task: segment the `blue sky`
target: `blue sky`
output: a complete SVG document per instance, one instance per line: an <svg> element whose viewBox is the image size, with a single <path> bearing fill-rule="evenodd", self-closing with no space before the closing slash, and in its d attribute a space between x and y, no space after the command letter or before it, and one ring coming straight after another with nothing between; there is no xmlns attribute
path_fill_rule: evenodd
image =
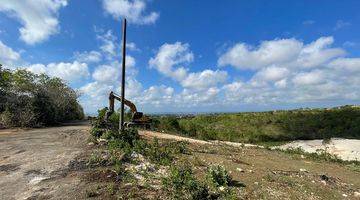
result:
<svg viewBox="0 0 360 200"><path fill-rule="evenodd" d="M359 104L360 100L360 26L359 1L277 1L197 1L175 0L168 1L152 0L97 0L91 1L77 0L3 0L0 6L0 62L10 69L25 68L35 73L46 73L51 76L58 76L64 79L81 94L80 101L87 113L94 113L99 108L107 104L107 95L110 90L119 91L121 19L126 16L129 22L128 31L128 63L126 97L135 102L144 112L211 112L252 111L306 107L326 107L347 104Z"/></svg>

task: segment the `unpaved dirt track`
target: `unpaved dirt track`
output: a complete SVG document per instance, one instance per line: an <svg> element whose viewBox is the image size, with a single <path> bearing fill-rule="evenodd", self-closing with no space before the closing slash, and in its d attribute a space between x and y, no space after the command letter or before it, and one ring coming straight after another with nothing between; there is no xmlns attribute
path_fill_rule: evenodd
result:
<svg viewBox="0 0 360 200"><path fill-rule="evenodd" d="M63 199L67 193L71 193L81 181L77 176L69 176L66 173L72 161L86 149L89 125L83 122L82 124L48 128L24 130L0 130L0 199Z"/></svg>

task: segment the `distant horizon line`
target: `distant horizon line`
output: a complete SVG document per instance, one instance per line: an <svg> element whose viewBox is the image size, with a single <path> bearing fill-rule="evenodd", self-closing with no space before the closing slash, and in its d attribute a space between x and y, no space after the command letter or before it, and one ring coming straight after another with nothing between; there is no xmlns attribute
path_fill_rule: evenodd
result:
<svg viewBox="0 0 360 200"><path fill-rule="evenodd" d="M190 115L209 114L214 114L239 113L262 112L281 111L301 110L305 110L322 109L333 109L345 107L349 106L352 107L360 107L360 104L346 104L344 105L335 106L327 107L303 107L287 109L286 108L280 109L271 109L259 111L209 111L189 112L185 111L181 112L177 111L159 112L148 112L145 114L152 115L180 115L178 114L184 115L188 114ZM91 116L96 115L96 113L90 114L86 113L85 116Z"/></svg>

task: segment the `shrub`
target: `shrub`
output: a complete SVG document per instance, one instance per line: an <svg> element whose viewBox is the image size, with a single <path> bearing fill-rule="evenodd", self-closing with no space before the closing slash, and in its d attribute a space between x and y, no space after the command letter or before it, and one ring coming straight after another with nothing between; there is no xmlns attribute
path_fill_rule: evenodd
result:
<svg viewBox="0 0 360 200"><path fill-rule="evenodd" d="M175 166L170 168L170 173L168 177L163 180L163 184L164 188L168 190L176 199L211 199L208 188L206 185L200 182L195 178L190 165L183 165L181 166Z"/></svg>
<svg viewBox="0 0 360 200"><path fill-rule="evenodd" d="M104 130L99 128L93 127L92 129L91 127L90 134L96 138L98 138L102 136L104 132Z"/></svg>
<svg viewBox="0 0 360 200"><path fill-rule="evenodd" d="M213 165L208 168L206 176L210 183L214 185L215 187L224 186L229 186L229 183L230 185L232 179L224 167L220 165Z"/></svg>

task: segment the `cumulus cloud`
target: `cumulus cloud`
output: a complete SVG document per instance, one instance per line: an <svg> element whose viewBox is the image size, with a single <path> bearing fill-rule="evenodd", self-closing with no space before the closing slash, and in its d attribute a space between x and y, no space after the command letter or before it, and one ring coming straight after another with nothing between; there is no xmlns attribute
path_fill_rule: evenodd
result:
<svg viewBox="0 0 360 200"><path fill-rule="evenodd" d="M225 84L222 88L225 97L224 102L264 105L295 104L299 104L313 102L338 102L360 100L360 93L357 88L360 83L360 62L359 58L345 58L346 53L344 49L331 47L334 42L333 37L320 37L320 38L308 44L292 39L292 41L299 44L294 46L302 47L285 57L275 55L261 43L258 48L250 48L248 45L241 43L242 46L248 46L248 49L237 51L236 45L220 56L219 63L229 65L239 69L250 69L255 71L253 76L248 80L240 81L238 80L231 83ZM252 55L262 57L258 60L253 60ZM276 42L280 40L268 41L269 43ZM290 42L286 39L281 41L285 41ZM246 56L238 54L245 54Z"/></svg>
<svg viewBox="0 0 360 200"><path fill-rule="evenodd" d="M20 35L20 39L28 44L32 45L43 41L48 39L52 35L58 33L59 29L58 13L60 8L67 6L67 0L36 0L38 1L28 0L19 1L13 0L2 0L0 6L0 11L5 12L8 16L13 17L18 20L23 25L19 29Z"/></svg>
<svg viewBox="0 0 360 200"><path fill-rule="evenodd" d="M314 70L316 71L306 72L302 72L294 76L293 81L295 85L309 85L318 84L324 81L325 77L324 72L320 70Z"/></svg>
<svg viewBox="0 0 360 200"><path fill-rule="evenodd" d="M298 56L303 46L302 43L294 39L279 39L271 41L264 41L256 48L249 45L243 43L239 43L232 47L224 54L219 57L218 64L221 66L230 65L240 69L252 69L254 70L277 63L286 63L291 61Z"/></svg>
<svg viewBox="0 0 360 200"><path fill-rule="evenodd" d="M77 82L89 76L90 74L88 69L88 65L85 63L81 63L77 61L75 61L71 63L59 62L61 63L51 63L46 65L40 64L34 64L27 67L26 69L34 73L41 74L39 73L44 73L50 75L48 76L58 77L64 80L71 82Z"/></svg>
<svg viewBox="0 0 360 200"><path fill-rule="evenodd" d="M134 42L130 42L126 43L126 46L127 50L134 51L140 51L140 50Z"/></svg>
<svg viewBox="0 0 360 200"><path fill-rule="evenodd" d="M21 57L19 53L15 51L10 47L9 47L6 45L1 41L0 42L0 64L1 64L8 67L14 67L12 66L15 62L19 61L20 57Z"/></svg>
<svg viewBox="0 0 360 200"><path fill-rule="evenodd" d="M75 59L80 62L91 63L95 63L100 62L102 58L102 54L100 52L96 51L92 51L88 52L87 51L83 52L75 52L74 55Z"/></svg>
<svg viewBox="0 0 360 200"><path fill-rule="evenodd" d="M187 89L185 88L180 94L176 96L174 100L177 104L177 106L182 107L192 107L208 105L213 105L217 103L219 103L218 95L220 91L221 90L216 87L211 87L204 90L196 91L190 90L192 89Z"/></svg>
<svg viewBox="0 0 360 200"><path fill-rule="evenodd" d="M105 54L108 59L113 59L114 56L116 56L117 45L116 44L116 39L117 39L113 34L111 30L108 30L107 32L101 35L97 35L97 37L102 43L102 45L100 47L101 51Z"/></svg>
<svg viewBox="0 0 360 200"><path fill-rule="evenodd" d="M241 69L257 70L272 65L289 68L308 68L317 67L334 58L345 55L345 51L339 48L330 48L334 41L333 37L322 37L317 40L309 44L304 44L300 41L295 39L278 39L270 41L264 41L256 48L244 43L239 43L235 45L222 54L218 60L218 66L224 66L229 65Z"/></svg>
<svg viewBox="0 0 360 200"><path fill-rule="evenodd" d="M114 81L118 81L119 79L118 80L119 69L115 68L114 66L108 65L100 65L100 66L96 68L92 75L93 79L96 81L103 83L113 83Z"/></svg>
<svg viewBox="0 0 360 200"><path fill-rule="evenodd" d="M95 68L94 72L93 72L92 76L95 81L109 83L113 83L120 80L121 70L121 65L119 62L115 61L109 64L107 64L101 65ZM134 74L133 69L134 68L136 63L135 59L131 56L127 54L126 59L127 75L131 77Z"/></svg>
<svg viewBox="0 0 360 200"><path fill-rule="evenodd" d="M340 58L333 61L329 64L329 67L338 70L336 71L349 72L351 73L356 72L360 72L360 58Z"/></svg>
<svg viewBox="0 0 360 200"><path fill-rule="evenodd" d="M152 86L145 90L141 98L139 99L140 103L145 103L149 105L161 106L161 105L172 102L173 94L174 94L174 90L172 87L168 87L164 85L159 85L161 86Z"/></svg>
<svg viewBox="0 0 360 200"><path fill-rule="evenodd" d="M191 52L189 48L189 44L186 43L184 44L180 42L176 42L172 44L165 43L161 46L157 52L156 56L150 59L149 62L150 67L155 69L165 76L170 77L178 81L182 80L186 77L187 73L187 69L183 65L189 64L194 60L194 56L192 52Z"/></svg>
<svg viewBox="0 0 360 200"><path fill-rule="evenodd" d="M277 81L277 80L285 78L289 73L289 71L287 68L271 66L262 69L255 74L254 78L266 81Z"/></svg>
<svg viewBox="0 0 360 200"><path fill-rule="evenodd" d="M146 13L147 1L143 0L103 0L103 6L104 10L118 20L124 17L131 23L143 25L146 24L154 24L159 17L159 13L158 12L154 12Z"/></svg>
<svg viewBox="0 0 360 200"><path fill-rule="evenodd" d="M188 88L195 90L199 90L208 89L209 87L213 87L220 83L224 83L226 80L228 75L227 72L218 70L214 71L208 69L201 72L193 73L188 74L188 75L181 83L183 87Z"/></svg>

